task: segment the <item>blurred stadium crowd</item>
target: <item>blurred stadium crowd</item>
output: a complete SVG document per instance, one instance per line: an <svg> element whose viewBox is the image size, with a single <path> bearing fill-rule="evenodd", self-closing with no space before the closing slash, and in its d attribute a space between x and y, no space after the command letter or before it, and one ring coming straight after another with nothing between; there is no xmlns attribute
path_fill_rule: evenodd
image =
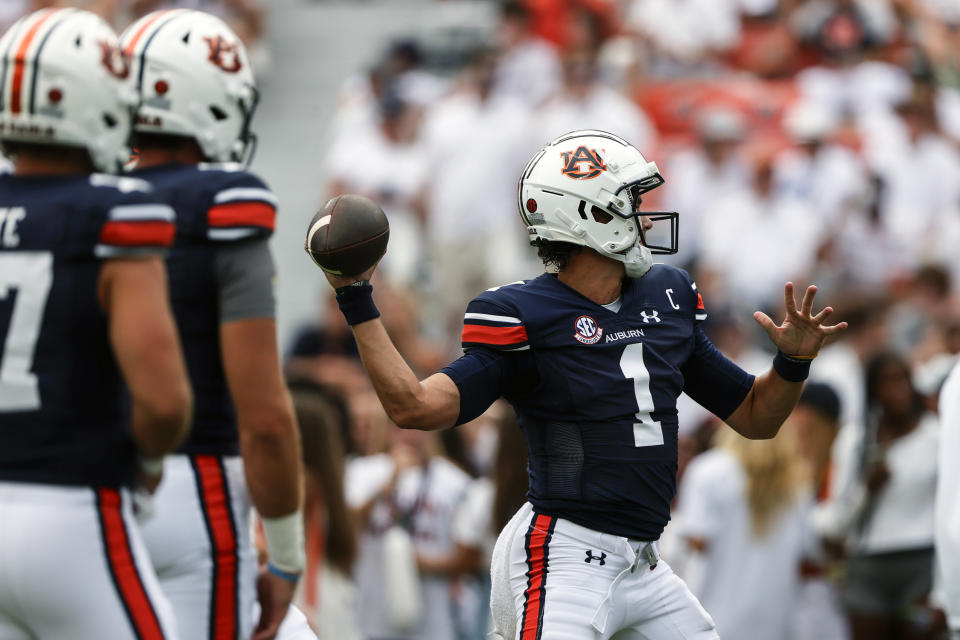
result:
<svg viewBox="0 0 960 640"><path fill-rule="evenodd" d="M802 402L774 441L743 441L690 401L680 405L680 493L661 551L710 612L726 640L853 640L947 637L934 577L934 506L939 445L937 394L960 349L960 250L960 1L946 0L520 0L497 3L497 23L450 47L401 37L342 87L323 170L325 197L356 192L378 200L391 220L392 240L380 270L376 299L392 337L413 368L426 376L455 356L465 303L484 288L532 276L541 271L516 216L516 177L538 147L561 133L582 127L609 130L629 140L659 165L667 182L648 196L646 209L680 211L680 253L667 259L694 274L711 316L705 327L717 347L753 373L767 369L771 354L760 351L763 333L748 321L756 308L780 315L783 282L815 283L851 328L819 355ZM367 381L350 332L332 299L324 299L317 319L290 344L287 369L300 423L307 474L308 577L298 600L322 638L417 638L443 640L482 638L486 627L489 554L497 533L523 501L526 483L524 446L510 409L498 406L473 423L438 435L392 428ZM267 2L213 0L186 4L226 15L269 73L269 55L262 37ZM122 25L166 2L147 0L77 1ZM7 0L0 5L0 30L23 13L48 2Z"/></svg>
<svg viewBox="0 0 960 640"><path fill-rule="evenodd" d="M673 521L663 539L664 554L714 617L722 637L732 639L935 638L945 629L934 589L934 503L938 446L937 393L960 348L960 315L954 282L960 275L960 58L960 2L913 0L625 0L502 2L494 30L451 56L413 38L395 40L375 63L343 86L325 165L326 196L357 192L378 200L390 216L393 237L382 267L377 300L400 351L425 375L454 355L465 302L483 288L531 276L541 271L516 220L516 179L525 162L541 144L573 128L598 128L622 135L659 164L667 183L645 201L646 209L680 211L680 253L667 259L694 274L711 315L705 328L719 348L750 371L765 371L771 354L762 352L763 334L748 320L756 308L780 314L782 282L814 282L852 328L820 354L801 405L774 441L745 442L689 400L680 405L682 481ZM522 502L522 462L510 417L499 413L433 440L390 429L373 400L346 327L332 301L291 348L290 373L319 383L346 404L347 500L361 515L355 586L361 606L360 637L393 637L378 615L390 613L381 550L396 523L410 529L424 585L424 612L453 611L450 624L416 637L481 637L484 553L514 505ZM407 478L411 449L432 460L417 482Z"/></svg>

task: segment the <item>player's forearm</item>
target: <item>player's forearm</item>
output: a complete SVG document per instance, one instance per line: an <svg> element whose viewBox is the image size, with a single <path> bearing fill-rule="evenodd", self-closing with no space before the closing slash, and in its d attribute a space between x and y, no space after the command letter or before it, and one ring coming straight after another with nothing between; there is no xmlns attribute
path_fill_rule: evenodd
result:
<svg viewBox="0 0 960 640"><path fill-rule="evenodd" d="M435 401L425 386L417 377L396 348L378 318L352 326L363 364L387 415L401 428L432 429L446 428L454 424L457 413Z"/></svg>
<svg viewBox="0 0 960 640"><path fill-rule="evenodd" d="M798 401L803 388L803 382L788 382L772 369L765 374L756 378L751 389L742 403L727 419L727 423L743 436L752 439L766 439L774 437L783 423L790 414Z"/></svg>
<svg viewBox="0 0 960 640"><path fill-rule="evenodd" d="M148 458L158 458L174 451L187 435L192 404L189 387L184 383L173 390L161 400L153 401L133 400L131 429L135 445L139 454Z"/></svg>
<svg viewBox="0 0 960 640"><path fill-rule="evenodd" d="M291 408L288 401L277 407L258 415L239 417L240 448L243 459L247 485L253 504L262 517L269 518L285 516L299 510L302 500L301 473L301 462L299 437Z"/></svg>

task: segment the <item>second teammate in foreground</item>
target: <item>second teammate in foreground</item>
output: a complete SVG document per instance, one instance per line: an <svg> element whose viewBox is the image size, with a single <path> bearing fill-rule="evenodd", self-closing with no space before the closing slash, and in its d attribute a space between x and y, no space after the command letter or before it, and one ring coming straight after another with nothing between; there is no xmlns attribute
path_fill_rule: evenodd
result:
<svg viewBox="0 0 960 640"><path fill-rule="evenodd" d="M772 438L797 402L811 361L827 336L845 328L845 324L823 326L831 308L813 314L814 286L807 289L798 309L792 284L785 285L786 317L779 326L763 313L754 314L778 350L771 370L757 378L741 370L712 345L699 325L708 315L695 285L685 271L653 262L651 253L676 253L676 214L641 214L641 195L663 183L656 165L622 139L603 131L576 131L550 142L530 161L520 180L518 205L532 242L554 273L488 290L474 299L467 308L463 333L465 355L438 373L420 382L389 340L372 299L371 270L355 279L327 274L355 336L366 369L387 413L402 428L442 429L473 420L501 395L513 405L529 446L530 500L500 534L493 558L492 610L497 633L507 640L619 638L706 639L718 637L713 621L670 567L659 558L656 542L669 518L669 507L677 486L677 397L684 391L747 438ZM654 247L650 236L655 223L670 230L667 243Z"/></svg>
<svg viewBox="0 0 960 640"><path fill-rule="evenodd" d="M181 640L272 639L285 615L305 561L298 433L281 372L274 317L273 264L267 243L274 228L277 200L260 179L244 169L254 147L250 125L257 102L257 92L243 45L220 19L198 11L170 10L151 13L128 28L121 38L140 97L136 126L140 156L136 176L150 183L176 210L177 236L167 261L173 311L179 329L196 402L190 437L177 455L168 457L163 480L155 496L155 513L143 523L144 537L166 595L173 603ZM257 578L257 556L250 537L251 502L262 517L268 549L268 566ZM254 630L254 600L262 605L259 622Z"/></svg>

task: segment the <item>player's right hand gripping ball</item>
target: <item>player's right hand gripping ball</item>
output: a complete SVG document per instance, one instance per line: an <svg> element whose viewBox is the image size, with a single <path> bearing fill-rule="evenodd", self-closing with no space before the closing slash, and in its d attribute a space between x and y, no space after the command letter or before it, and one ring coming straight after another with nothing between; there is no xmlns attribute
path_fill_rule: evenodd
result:
<svg viewBox="0 0 960 640"><path fill-rule="evenodd" d="M382 209L370 199L357 195L346 194L330 199L323 208L315 214L309 225L304 247L315 263L325 271L335 275L348 276L358 275L374 266L385 253L389 236L389 223Z"/></svg>

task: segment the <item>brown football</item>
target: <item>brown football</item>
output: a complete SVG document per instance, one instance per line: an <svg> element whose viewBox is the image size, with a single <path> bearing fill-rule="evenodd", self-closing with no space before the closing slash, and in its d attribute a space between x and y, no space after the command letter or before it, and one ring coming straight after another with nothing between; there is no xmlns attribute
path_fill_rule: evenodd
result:
<svg viewBox="0 0 960 640"><path fill-rule="evenodd" d="M304 248L318 266L331 274L347 276L359 275L374 265L385 253L389 237L389 223L382 209L370 199L359 195L345 194L331 199L312 219L308 228Z"/></svg>

